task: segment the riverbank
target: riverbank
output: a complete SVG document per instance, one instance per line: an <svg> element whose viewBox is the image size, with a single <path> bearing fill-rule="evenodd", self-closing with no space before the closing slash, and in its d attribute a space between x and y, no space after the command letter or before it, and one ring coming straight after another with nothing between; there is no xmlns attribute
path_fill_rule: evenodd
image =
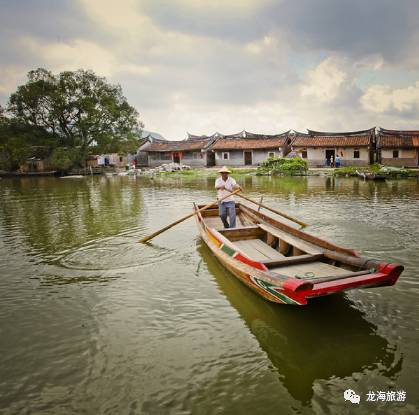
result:
<svg viewBox="0 0 419 415"><path fill-rule="evenodd" d="M358 176L357 172L362 173L377 173L378 171L370 166L364 167L353 167L331 168L310 168L306 171L302 172L294 172L290 174L282 174L286 176L330 176L353 177L357 177ZM186 170L182 170L171 172L155 172L154 174L161 176L176 177L188 177L192 178L199 177L203 177L214 178L218 176L219 167L213 167L209 168L205 168ZM388 173L380 173L389 178L415 178L419 177L419 169L407 169L389 168ZM270 172L262 172L256 167L240 167L238 168L230 168L233 176L271 176Z"/></svg>
<svg viewBox="0 0 419 415"><path fill-rule="evenodd" d="M362 173L377 173L376 169L367 166L365 167L317 168L310 168L306 171L286 173L280 174L284 176L327 176L350 177L355 177L359 176L357 172ZM153 169L136 170L136 175L154 175L162 177L185 177L196 178L201 177L214 178L218 177L219 166L215 167L173 171L157 171ZM419 168L400 169L392 167L388 167L388 172L379 172L389 178L419 178ZM60 176L61 174L55 171L47 172L12 172L0 171L0 177L6 178L23 177ZM230 168L233 176L272 176L271 172L262 172L256 167L238 167L236 168ZM70 172L69 175L105 175L111 172L118 176L118 171L110 169L97 171L78 170ZM126 171L122 169L119 169L120 174Z"/></svg>

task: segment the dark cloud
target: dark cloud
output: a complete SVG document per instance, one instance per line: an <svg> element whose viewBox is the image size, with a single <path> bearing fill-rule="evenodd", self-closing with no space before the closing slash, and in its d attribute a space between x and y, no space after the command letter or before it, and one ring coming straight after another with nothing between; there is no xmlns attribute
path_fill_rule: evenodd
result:
<svg viewBox="0 0 419 415"><path fill-rule="evenodd" d="M331 0L301 0L283 2L278 6L266 12L266 19L272 19L272 24L277 24L288 32L290 40L295 47L314 48L338 52L351 56L361 56L378 53L388 60L398 59L409 45L418 29L419 8L415 0L400 1L386 0L345 0L341 1ZM416 15L416 24L412 24L415 19Z"/></svg>
<svg viewBox="0 0 419 415"><path fill-rule="evenodd" d="M78 7L77 2L70 0L37 0L36 2L31 0L21 0L17 1L9 0L0 0L0 26L3 33L10 34L26 35L46 39L50 41L64 41L76 37L86 37L90 32L90 23Z"/></svg>
<svg viewBox="0 0 419 415"><path fill-rule="evenodd" d="M209 12L207 7L187 7L187 3L169 0L158 1L144 0L141 4L142 9L152 18L155 23L163 28L189 34L219 38L241 42L249 42L268 34L276 33L288 40L295 50L313 50L334 52L357 58L374 54L381 54L387 61L395 63L402 58L406 58L415 42L415 36L419 34L419 9L417 0L404 0L400 1L388 0L286 0L257 8L251 15L236 13L224 14L222 9L216 14L213 9Z"/></svg>
<svg viewBox="0 0 419 415"><path fill-rule="evenodd" d="M35 1L27 0L0 0L0 33L1 37L0 50L0 62L5 63L11 63L15 65L28 64L28 71L44 64L36 55L21 44L22 39L26 38L40 42L51 43L67 42L77 38L105 41L111 38L99 27L93 26L90 20L74 0L39 0Z"/></svg>
<svg viewBox="0 0 419 415"><path fill-rule="evenodd" d="M266 34L266 26L261 18L263 15L256 9L253 14L235 12L226 13L222 8L218 12L207 5L200 7L191 7L190 4L174 0L142 0L141 5L142 11L152 18L156 24L166 29L177 31L183 33L214 37L229 40L242 41L247 42L258 38ZM210 7L213 12L208 12Z"/></svg>

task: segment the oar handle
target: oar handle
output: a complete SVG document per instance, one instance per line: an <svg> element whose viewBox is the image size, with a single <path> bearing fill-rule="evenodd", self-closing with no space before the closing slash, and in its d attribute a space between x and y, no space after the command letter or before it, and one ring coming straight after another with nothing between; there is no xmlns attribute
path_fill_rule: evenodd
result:
<svg viewBox="0 0 419 415"><path fill-rule="evenodd" d="M144 243L152 239L156 236L184 221L200 212L201 212L213 206L234 194L236 194L241 191L241 189L237 189L237 190L228 194L220 199L208 204L205 206L187 215L172 223L157 231L152 234L145 237L138 241L140 243Z"/></svg>

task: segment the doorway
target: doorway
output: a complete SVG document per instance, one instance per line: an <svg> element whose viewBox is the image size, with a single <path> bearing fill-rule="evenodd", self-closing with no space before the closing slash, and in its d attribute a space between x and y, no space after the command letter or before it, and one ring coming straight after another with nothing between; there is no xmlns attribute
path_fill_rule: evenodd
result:
<svg viewBox="0 0 419 415"><path fill-rule="evenodd" d="M206 152L207 160L207 164L206 162L207 167L210 167L215 166L216 163L215 158L215 152L213 151L208 151Z"/></svg>
<svg viewBox="0 0 419 415"><path fill-rule="evenodd" d="M245 151L244 154L244 164L246 165L250 165L254 164L252 162L252 152L250 151Z"/></svg>
<svg viewBox="0 0 419 415"><path fill-rule="evenodd" d="M173 162L179 164L180 164L180 153L176 152L174 152L173 155Z"/></svg>
<svg viewBox="0 0 419 415"><path fill-rule="evenodd" d="M332 150L326 150L326 165L329 167L334 167L335 157L335 151L334 149Z"/></svg>

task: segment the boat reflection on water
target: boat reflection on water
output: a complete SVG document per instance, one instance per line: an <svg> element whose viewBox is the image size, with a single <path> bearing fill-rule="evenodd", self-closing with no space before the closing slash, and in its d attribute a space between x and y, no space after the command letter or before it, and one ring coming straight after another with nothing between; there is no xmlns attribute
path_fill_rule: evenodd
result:
<svg viewBox="0 0 419 415"><path fill-rule="evenodd" d="M364 373L375 371L387 378L393 379L400 370L403 359L397 361L394 350L384 338L376 334L376 327L365 319L363 313L354 307L350 301L342 295L319 298L304 307L282 307L264 300L254 293L222 267L203 242L198 242L198 250L209 271L215 278L220 289L240 315L267 355L275 368L281 381L293 398L305 404L309 403L313 395L313 384L318 380L349 377L355 372Z"/></svg>

